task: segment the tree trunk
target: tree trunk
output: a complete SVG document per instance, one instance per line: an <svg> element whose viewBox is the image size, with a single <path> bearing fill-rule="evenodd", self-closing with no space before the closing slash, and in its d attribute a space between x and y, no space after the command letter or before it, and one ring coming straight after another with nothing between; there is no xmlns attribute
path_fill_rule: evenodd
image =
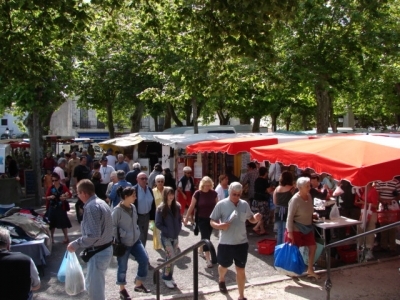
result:
<svg viewBox="0 0 400 300"><path fill-rule="evenodd" d="M168 109L170 113L172 118L178 127L182 127L183 125L182 121L180 120L176 114L174 109L172 105L173 104L168 103L167 106Z"/></svg>
<svg viewBox="0 0 400 300"><path fill-rule="evenodd" d="M132 133L139 132L140 130L140 124L144 111L144 105L143 101L138 101L138 102L133 113L130 117L131 123L131 127L130 132Z"/></svg>
<svg viewBox="0 0 400 300"><path fill-rule="evenodd" d="M337 133L337 124L334 116L333 101L332 95L329 95L329 122L333 133Z"/></svg>
<svg viewBox="0 0 400 300"><path fill-rule="evenodd" d="M223 111L224 110L221 109L217 110L217 114L220 121L220 125L228 125L228 123L230 119L230 115L228 112L226 116L225 116Z"/></svg>
<svg viewBox="0 0 400 300"><path fill-rule="evenodd" d="M198 113L197 100L194 96L192 99L193 121L194 131L194 134L198 134L198 121L197 123Z"/></svg>
<svg viewBox="0 0 400 300"><path fill-rule="evenodd" d="M190 100L185 103L184 108L185 114L186 126L193 126L193 124L191 120L193 108L192 107L192 101Z"/></svg>
<svg viewBox="0 0 400 300"><path fill-rule="evenodd" d="M32 117L33 125L33 134L31 143L32 159L32 164L35 176L36 174L35 181L36 185L35 196L35 205L40 207L41 203L42 192L41 169L41 148L40 144L41 134L39 116L39 112L35 109L32 113L33 119Z"/></svg>
<svg viewBox="0 0 400 300"><path fill-rule="evenodd" d="M107 126L109 133L110 139L115 138L115 131L113 118L112 103L108 103L106 104L107 122Z"/></svg>
<svg viewBox="0 0 400 300"><path fill-rule="evenodd" d="M261 117L257 116L254 117L254 122L252 128L252 132L257 133L255 132L260 132L260 125Z"/></svg>
<svg viewBox="0 0 400 300"><path fill-rule="evenodd" d="M286 131L289 131L290 129L291 120L291 116L289 114L289 116L285 118Z"/></svg>
<svg viewBox="0 0 400 300"><path fill-rule="evenodd" d="M329 115L330 97L327 88L327 82L323 83L321 82L316 84L315 89L315 93L317 104L317 113L316 117L317 129L317 133L328 133L329 121Z"/></svg>
<svg viewBox="0 0 400 300"><path fill-rule="evenodd" d="M301 118L302 120L302 126L304 131L308 130L307 114L302 114Z"/></svg>
<svg viewBox="0 0 400 300"><path fill-rule="evenodd" d="M167 129L171 128L171 122L172 118L170 110L169 111L168 106L165 113L164 128L164 130Z"/></svg>
<svg viewBox="0 0 400 300"><path fill-rule="evenodd" d="M271 116L271 126L272 132L275 132L277 129L277 115L273 114L269 115Z"/></svg>
<svg viewBox="0 0 400 300"><path fill-rule="evenodd" d="M152 119L153 118L155 126L155 132L158 132L159 131L158 116L159 115L151 115Z"/></svg>

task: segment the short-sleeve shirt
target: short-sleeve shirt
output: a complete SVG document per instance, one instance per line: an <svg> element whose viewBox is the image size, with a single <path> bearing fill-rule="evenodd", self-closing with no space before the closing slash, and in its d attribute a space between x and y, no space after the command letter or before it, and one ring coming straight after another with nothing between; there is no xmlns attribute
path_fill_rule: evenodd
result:
<svg viewBox="0 0 400 300"><path fill-rule="evenodd" d="M59 175L60 179L60 180L64 180L65 178L65 173L63 169L57 166L54 170L53 172L57 173Z"/></svg>
<svg viewBox="0 0 400 300"><path fill-rule="evenodd" d="M115 168L116 162L117 162L117 158L113 155L109 155L107 156L106 156L108 161L108 165L109 165L114 168Z"/></svg>
<svg viewBox="0 0 400 300"><path fill-rule="evenodd" d="M379 194L381 199L384 200L392 200L396 198L394 194L395 191L397 191L397 194L400 194L400 182L396 180L389 180L391 181L383 182L376 182L376 183L375 187Z"/></svg>
<svg viewBox="0 0 400 300"><path fill-rule="evenodd" d="M243 244L248 242L246 229L245 222L253 216L253 214L248 203L244 200L239 200L237 206L228 198L218 201L210 217L211 219L217 222L219 221L223 223L231 216L232 212L236 210L238 216L232 220L230 226L228 230L222 230L220 233L219 244L234 245Z"/></svg>
<svg viewBox="0 0 400 300"><path fill-rule="evenodd" d="M107 167L101 166L100 169L101 179L102 179L101 183L104 184L108 184L111 180L110 176L113 171L115 171L113 167L109 165L105 166Z"/></svg>
<svg viewBox="0 0 400 300"><path fill-rule="evenodd" d="M218 196L217 192L213 190L209 190L208 192L204 192L200 190L199 190L194 193L193 197L197 200L198 199L197 203L198 215L201 218L209 218L209 217L213 210L216 204L216 200Z"/></svg>

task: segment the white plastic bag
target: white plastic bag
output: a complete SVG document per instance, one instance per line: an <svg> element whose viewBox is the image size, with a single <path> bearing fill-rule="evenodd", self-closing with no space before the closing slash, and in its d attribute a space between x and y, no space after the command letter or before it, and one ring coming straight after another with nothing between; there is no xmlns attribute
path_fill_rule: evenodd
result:
<svg viewBox="0 0 400 300"><path fill-rule="evenodd" d="M339 209L335 203L332 208L329 216L330 220L334 220L340 218L340 214Z"/></svg>
<svg viewBox="0 0 400 300"><path fill-rule="evenodd" d="M65 279L65 289L67 294L71 296L77 295L85 290L85 282L83 273L82 268L79 262L75 253L75 252L68 254L67 261Z"/></svg>
<svg viewBox="0 0 400 300"><path fill-rule="evenodd" d="M396 200L392 200L390 204L388 205L388 209L391 210L399 210L400 208L398 202Z"/></svg>

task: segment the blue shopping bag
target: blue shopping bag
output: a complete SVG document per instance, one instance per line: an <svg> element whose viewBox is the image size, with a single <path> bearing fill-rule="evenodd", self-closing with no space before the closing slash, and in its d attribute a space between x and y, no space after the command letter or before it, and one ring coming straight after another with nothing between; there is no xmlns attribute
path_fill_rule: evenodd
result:
<svg viewBox="0 0 400 300"><path fill-rule="evenodd" d="M66 274L67 259L68 255L68 251L66 251L61 264L59 270L57 274L57 277L59 281L64 283L65 282Z"/></svg>
<svg viewBox="0 0 400 300"><path fill-rule="evenodd" d="M303 259L297 246L288 243L284 243L275 247L274 260L275 258L274 264L275 268L281 273L291 276L298 276L302 274L306 270L306 266Z"/></svg>

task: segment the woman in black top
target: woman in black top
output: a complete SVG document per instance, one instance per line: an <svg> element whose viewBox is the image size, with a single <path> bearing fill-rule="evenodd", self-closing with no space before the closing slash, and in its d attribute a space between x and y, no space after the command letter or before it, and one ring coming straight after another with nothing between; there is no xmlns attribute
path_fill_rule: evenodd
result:
<svg viewBox="0 0 400 300"><path fill-rule="evenodd" d="M164 187L165 186L171 187L175 192L176 188L176 184L175 177L174 179L170 169L169 168L165 168L163 171L165 179Z"/></svg>
<svg viewBox="0 0 400 300"><path fill-rule="evenodd" d="M268 190L272 188L268 182L267 176L269 171L264 167L260 167L258 173L259 171L259 177L255 180L254 189L255 193L254 194L254 199L252 203L252 208L253 212L257 212L261 214L262 218L256 225L253 229L254 232L259 235L266 235L267 233L266 229L269 221L270 209L270 200L271 196Z"/></svg>

